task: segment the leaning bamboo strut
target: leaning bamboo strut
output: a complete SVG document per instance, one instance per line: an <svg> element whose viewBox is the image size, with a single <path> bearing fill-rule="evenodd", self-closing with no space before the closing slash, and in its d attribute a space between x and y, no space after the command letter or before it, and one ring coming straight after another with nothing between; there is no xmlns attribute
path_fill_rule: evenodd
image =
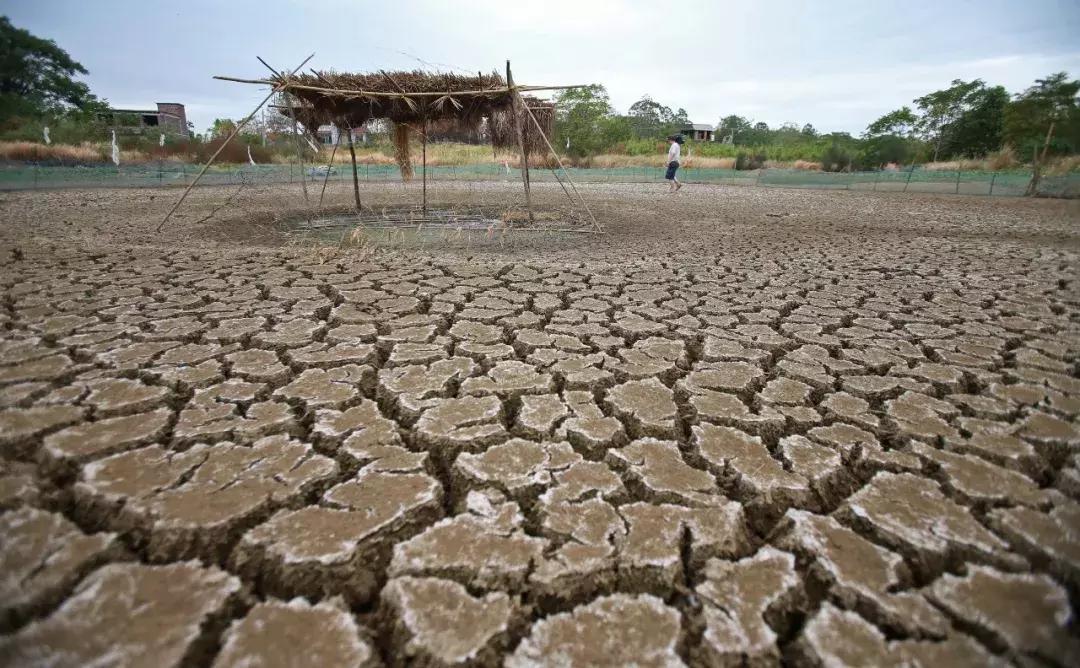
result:
<svg viewBox="0 0 1080 668"><path fill-rule="evenodd" d="M168 212L156 229L156 232L160 230L187 197L194 186L201 178L232 139L243 129L271 98L279 89L276 87L262 100L252 112L236 126L228 137L203 167L193 181L187 187L181 197ZM312 53L290 73L294 74L316 55Z"/></svg>
<svg viewBox="0 0 1080 668"><path fill-rule="evenodd" d="M604 232L603 227L599 224L585 200L576 187L568 171L564 166L557 153L546 136L538 121L527 106L526 111L538 130L540 135L544 140L565 175L567 180L589 215L597 232Z"/></svg>

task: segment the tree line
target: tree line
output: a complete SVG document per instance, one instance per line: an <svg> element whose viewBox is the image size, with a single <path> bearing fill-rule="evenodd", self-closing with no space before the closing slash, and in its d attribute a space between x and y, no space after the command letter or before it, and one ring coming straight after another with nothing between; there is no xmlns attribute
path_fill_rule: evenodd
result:
<svg viewBox="0 0 1080 668"><path fill-rule="evenodd" d="M721 117L715 127L716 144L698 146L698 154L731 157L750 155L749 163L771 160L818 160L828 169L873 168L888 164L900 165L963 158L980 158L1004 150L1012 150L1021 161L1080 153L1080 83L1061 71L1035 81L1028 89L1012 95L1002 86L991 86L979 78L972 81L954 80L949 87L929 93L871 122L859 138L845 132L821 133L810 124L787 123L775 128L735 114ZM631 106L627 114L617 114L603 85L562 92L558 99L556 131L561 145L571 156L582 157L607 152L636 152L648 148L689 124L684 108L674 110L646 96Z"/></svg>
<svg viewBox="0 0 1080 668"><path fill-rule="evenodd" d="M693 145L694 155L736 158L737 167L755 168L770 160L785 162L800 160L816 161L828 170L863 169L962 158L978 158L1007 150L1024 162L1043 163L1047 157L1080 154L1080 83L1061 71L1038 80L1021 92L1010 94L1004 87L989 85L982 80L955 80L946 88L928 93L873 121L858 138L845 132L821 133L811 125L784 124L776 128L738 115L721 116L714 129L718 141ZM13 26L7 17L0 17L0 139L41 140L43 127L49 125L53 142L70 143L103 139L102 119L110 106L95 95L77 78L88 70L54 42ZM579 160L604 153L655 156L665 138L689 126L686 109L668 106L645 95L622 114L616 112L603 85L561 91L557 99L555 147ZM259 126L241 140L251 145L265 142L261 138L283 129L284 119L270 113L258 119ZM228 133L233 121L218 118L205 134L208 140Z"/></svg>

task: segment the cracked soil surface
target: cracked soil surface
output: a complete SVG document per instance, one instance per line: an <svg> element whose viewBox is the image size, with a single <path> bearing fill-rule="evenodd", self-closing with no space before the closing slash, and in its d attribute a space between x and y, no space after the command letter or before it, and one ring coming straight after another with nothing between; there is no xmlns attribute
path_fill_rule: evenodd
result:
<svg viewBox="0 0 1080 668"><path fill-rule="evenodd" d="M288 242L273 219L304 200L287 186L241 193L226 210L214 211L232 191L203 188L160 235L153 230L177 192L130 190L3 194L0 204L0 666L156 665L272 666L913 665L1080 666L1080 278L1080 206L1075 202L691 186L669 198L644 185L584 187L606 237L523 235L505 243L342 250ZM436 185L435 196L451 203L515 198L515 184ZM414 186L364 187L368 203L416 196ZM535 199L555 202L557 190L537 183Z"/></svg>

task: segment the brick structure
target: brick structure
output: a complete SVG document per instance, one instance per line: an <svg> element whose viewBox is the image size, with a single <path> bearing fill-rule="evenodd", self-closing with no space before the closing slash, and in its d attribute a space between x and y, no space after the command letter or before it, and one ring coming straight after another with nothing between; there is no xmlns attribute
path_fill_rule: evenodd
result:
<svg viewBox="0 0 1080 668"><path fill-rule="evenodd" d="M112 108L100 115L108 126L119 133L130 134L140 134L146 132L160 132L187 137L189 133L184 105L179 103L162 103L158 102L157 109L120 109Z"/></svg>
<svg viewBox="0 0 1080 668"><path fill-rule="evenodd" d="M158 112L158 125L168 131L173 132L187 136L188 132L187 119L184 105L179 103L164 103L158 102L156 104Z"/></svg>

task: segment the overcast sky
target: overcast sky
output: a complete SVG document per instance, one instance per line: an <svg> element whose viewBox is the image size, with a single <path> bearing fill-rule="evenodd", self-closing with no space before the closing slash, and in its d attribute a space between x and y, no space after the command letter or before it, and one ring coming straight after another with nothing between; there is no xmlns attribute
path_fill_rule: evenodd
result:
<svg viewBox="0 0 1080 668"><path fill-rule="evenodd" d="M315 68L346 70L441 68L471 72L501 68L509 57L518 83L543 84L603 83L620 113L645 94L674 108L684 106L693 122L713 123L732 112L775 126L784 122L811 123L820 130L860 133L871 120L957 78L980 78L1016 93L1037 78L1062 69L1080 77L1080 2L1076 0L909 0L885 2L874 0L788 0L675 2L623 0L374 0L242 0L161 2L156 0L0 0L0 10L17 25L56 42L87 68L91 90L118 107L152 107L156 101L182 102L201 133L217 117L242 118L266 93L260 88L212 80L215 73L254 78L267 73L254 57L260 55L276 68L292 68L313 51Z"/></svg>

